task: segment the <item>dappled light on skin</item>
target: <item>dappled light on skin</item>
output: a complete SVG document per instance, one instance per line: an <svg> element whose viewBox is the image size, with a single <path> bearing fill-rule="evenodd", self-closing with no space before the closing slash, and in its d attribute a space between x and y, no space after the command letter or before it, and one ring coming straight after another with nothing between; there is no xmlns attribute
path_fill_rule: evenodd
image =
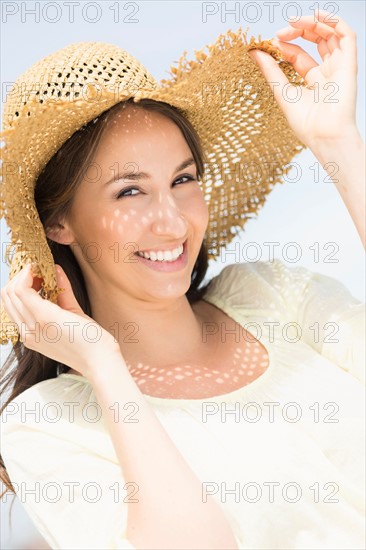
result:
<svg viewBox="0 0 366 550"><path fill-rule="evenodd" d="M129 371L142 392L153 397L190 398L197 399L214 397L240 389L260 377L269 368L269 360L267 352L260 342L251 343L245 342L244 346L234 345L231 355L231 362L216 367L186 363L178 366L170 365L163 367L150 366L140 362L135 366L128 365Z"/></svg>
<svg viewBox="0 0 366 550"><path fill-rule="evenodd" d="M197 178L198 168L184 136L175 123L159 113L147 113L129 106L109 121L108 131L104 132L90 161L99 167L100 179L82 180L77 189L61 240L78 244L72 249L83 273L93 319L108 331L115 331L125 361L164 364L203 355L199 313L193 310L186 296L191 283L191 275L203 242L209 219L209 210ZM135 254L139 251L173 249L185 242L185 262L164 273L151 258L151 266ZM136 336L131 340L126 326L135 328Z"/></svg>

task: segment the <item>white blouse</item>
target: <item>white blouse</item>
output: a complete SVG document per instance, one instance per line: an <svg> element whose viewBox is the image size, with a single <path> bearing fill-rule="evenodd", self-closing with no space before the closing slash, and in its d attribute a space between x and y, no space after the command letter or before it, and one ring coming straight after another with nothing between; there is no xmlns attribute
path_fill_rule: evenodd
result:
<svg viewBox="0 0 366 550"><path fill-rule="evenodd" d="M261 376L241 389L207 399L173 399L145 396L166 431L202 483L202 498L211 493L230 522L239 549L364 549L365 459L364 455L365 305L352 296L342 282L302 267L288 267L280 260L228 265L213 279L204 299L221 309L260 341L269 352L270 366ZM1 416L1 453L20 500L38 530L53 549L135 549L126 537L128 502L134 500L135 487L126 484L91 384L85 377L64 373L55 378L43 381L26 390L10 403Z"/></svg>

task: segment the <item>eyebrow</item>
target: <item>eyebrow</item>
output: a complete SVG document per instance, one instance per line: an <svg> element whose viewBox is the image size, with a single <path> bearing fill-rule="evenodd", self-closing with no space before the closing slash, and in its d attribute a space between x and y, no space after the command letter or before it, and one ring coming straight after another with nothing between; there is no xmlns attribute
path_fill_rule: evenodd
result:
<svg viewBox="0 0 366 550"><path fill-rule="evenodd" d="M138 180L145 179L150 179L151 177L149 173L143 172L137 172L125 171L115 175L103 185L107 185L122 179ZM191 157L184 160L179 166L178 165L173 173L173 176L180 171L195 163L194 159Z"/></svg>

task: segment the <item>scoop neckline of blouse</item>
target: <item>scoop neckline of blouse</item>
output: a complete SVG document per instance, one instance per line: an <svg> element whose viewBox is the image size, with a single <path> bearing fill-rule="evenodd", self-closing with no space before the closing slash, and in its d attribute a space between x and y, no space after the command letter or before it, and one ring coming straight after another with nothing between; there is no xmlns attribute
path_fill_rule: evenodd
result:
<svg viewBox="0 0 366 550"><path fill-rule="evenodd" d="M167 403L196 403L198 404L211 401L223 401L236 395L244 392L254 387L258 386L269 377L273 370L274 364L274 356L271 344L264 336L265 345L259 340L249 331L246 328L245 330L264 346L268 355L269 363L267 369L257 378L253 381L235 390L223 394L201 398L170 398L154 396L141 392L146 399L156 403ZM227 315L242 326L242 324L237 318L235 310L228 312L226 309L226 305L220 298L213 296L209 298L205 296L203 299L211 303L223 311ZM67 376L78 380L83 383L87 384L91 386L91 382L86 378L84 376L66 372L58 375L59 376Z"/></svg>

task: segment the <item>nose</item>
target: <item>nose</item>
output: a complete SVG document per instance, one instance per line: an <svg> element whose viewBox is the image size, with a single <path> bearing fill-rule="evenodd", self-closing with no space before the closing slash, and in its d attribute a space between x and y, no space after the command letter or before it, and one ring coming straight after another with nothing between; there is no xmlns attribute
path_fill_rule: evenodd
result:
<svg viewBox="0 0 366 550"><path fill-rule="evenodd" d="M161 236L166 235L174 239L178 239L186 235L188 226L187 222L181 210L174 200L171 195L167 194L167 195L160 194L156 210L153 216L152 231L157 235Z"/></svg>

